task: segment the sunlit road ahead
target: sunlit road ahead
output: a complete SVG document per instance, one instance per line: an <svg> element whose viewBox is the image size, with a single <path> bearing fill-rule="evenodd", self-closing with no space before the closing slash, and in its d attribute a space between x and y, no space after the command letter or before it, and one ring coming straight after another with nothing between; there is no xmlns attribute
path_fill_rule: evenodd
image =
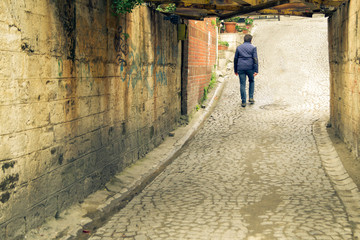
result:
<svg viewBox="0 0 360 240"><path fill-rule="evenodd" d="M307 19L282 17L280 21L256 21L254 29L254 43L258 48L260 68L255 84L255 104L242 109L239 93L239 80L229 71L229 79L217 107L199 132L178 158L159 176L123 209L114 215L109 222L92 235L90 239L181 239L329 239L352 239L352 234L345 210L323 169L312 131L313 122L328 114L329 102L327 31L327 20L323 18Z"/></svg>

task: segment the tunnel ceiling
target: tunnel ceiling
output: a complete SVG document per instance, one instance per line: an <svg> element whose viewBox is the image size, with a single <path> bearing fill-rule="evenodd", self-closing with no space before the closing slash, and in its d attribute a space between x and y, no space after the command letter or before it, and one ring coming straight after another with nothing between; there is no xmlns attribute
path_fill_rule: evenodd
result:
<svg viewBox="0 0 360 240"><path fill-rule="evenodd" d="M308 17L312 17L313 14L320 13L327 15L331 15L339 5L347 0L144 0L148 3L153 6L164 8L170 3L174 3L176 6L176 11L172 13L183 18L200 20L207 17L218 17L221 19L229 18L234 16L245 15L291 15Z"/></svg>

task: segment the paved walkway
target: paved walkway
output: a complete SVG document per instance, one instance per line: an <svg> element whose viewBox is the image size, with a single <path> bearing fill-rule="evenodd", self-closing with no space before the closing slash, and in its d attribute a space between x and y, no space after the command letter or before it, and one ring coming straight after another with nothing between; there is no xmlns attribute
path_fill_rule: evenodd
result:
<svg viewBox="0 0 360 240"><path fill-rule="evenodd" d="M255 105L240 106L239 85L237 78L231 75L215 110L195 137L174 162L124 208L112 217L109 222L92 234L91 240L120 239L232 239L352 239L352 230L345 209L324 170L313 134L313 125L315 121L328 115L329 89L328 80L326 19L312 19L282 18L281 22L271 21L257 21L254 30L254 43L258 48L260 63L260 74L256 79Z"/></svg>

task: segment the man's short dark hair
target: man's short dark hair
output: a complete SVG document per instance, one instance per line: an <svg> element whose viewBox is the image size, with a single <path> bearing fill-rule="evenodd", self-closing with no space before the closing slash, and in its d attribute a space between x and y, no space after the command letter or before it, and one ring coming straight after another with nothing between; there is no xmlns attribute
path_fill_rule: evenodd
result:
<svg viewBox="0 0 360 240"><path fill-rule="evenodd" d="M244 37L244 42L251 42L252 40L252 35L248 34L247 33Z"/></svg>

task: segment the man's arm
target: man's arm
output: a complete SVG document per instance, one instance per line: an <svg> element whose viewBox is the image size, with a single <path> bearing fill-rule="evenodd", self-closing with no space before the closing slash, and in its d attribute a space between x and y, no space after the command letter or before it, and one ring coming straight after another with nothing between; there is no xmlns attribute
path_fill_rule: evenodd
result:
<svg viewBox="0 0 360 240"><path fill-rule="evenodd" d="M237 70L238 57L239 55L237 47L236 50L234 58L234 71L235 75L238 75Z"/></svg>
<svg viewBox="0 0 360 240"><path fill-rule="evenodd" d="M257 75L258 71L258 59L257 52L257 48L255 47L253 52L254 68L254 72L255 74L253 75Z"/></svg>

